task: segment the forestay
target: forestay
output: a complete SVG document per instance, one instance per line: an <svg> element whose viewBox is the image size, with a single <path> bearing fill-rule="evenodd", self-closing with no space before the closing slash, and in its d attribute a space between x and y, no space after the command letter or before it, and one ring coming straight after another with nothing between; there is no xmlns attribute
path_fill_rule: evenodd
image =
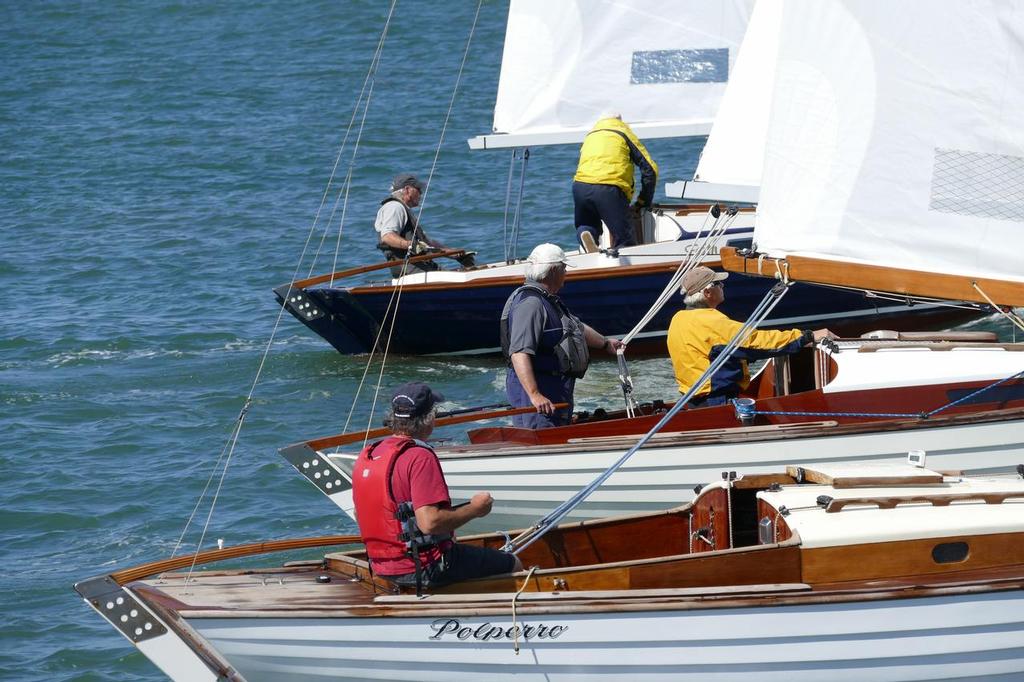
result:
<svg viewBox="0 0 1024 682"><path fill-rule="evenodd" d="M494 134L470 139L472 149L578 143L602 113L619 113L641 138L706 135L720 103L754 0L637 0L627 3L605 0L511 0L494 119Z"/></svg>
<svg viewBox="0 0 1024 682"><path fill-rule="evenodd" d="M1017 3L910 0L894 4L870 1L792 0L784 3L780 24L778 58L755 239L758 250L771 256L804 256L1007 283L1019 291L1024 280L1024 131L1019 114L1024 108L1024 7Z"/></svg>

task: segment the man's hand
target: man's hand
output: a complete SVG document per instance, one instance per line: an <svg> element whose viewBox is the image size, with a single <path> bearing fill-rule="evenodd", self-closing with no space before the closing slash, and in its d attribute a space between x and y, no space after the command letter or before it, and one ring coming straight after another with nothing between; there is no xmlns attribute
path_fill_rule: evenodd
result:
<svg viewBox="0 0 1024 682"><path fill-rule="evenodd" d="M489 492L477 492L471 499L467 506L474 510L475 518L484 517L491 512L493 504L493 498Z"/></svg>
<svg viewBox="0 0 1024 682"><path fill-rule="evenodd" d="M532 405L536 408L539 413L548 414L548 415L553 414L554 410L553 402L539 392L537 392L529 395Z"/></svg>
<svg viewBox="0 0 1024 682"><path fill-rule="evenodd" d="M833 333L827 329L824 328L813 331L813 340L815 343L819 342L824 339L834 339L839 338Z"/></svg>
<svg viewBox="0 0 1024 682"><path fill-rule="evenodd" d="M606 351L613 355L617 353L618 349L624 347L624 345L621 340L609 337L605 341L605 345L604 347Z"/></svg>

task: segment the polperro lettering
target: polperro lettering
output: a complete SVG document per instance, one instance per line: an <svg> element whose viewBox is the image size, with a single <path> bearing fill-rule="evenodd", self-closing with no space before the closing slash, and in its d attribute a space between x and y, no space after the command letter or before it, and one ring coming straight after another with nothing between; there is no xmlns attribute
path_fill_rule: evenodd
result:
<svg viewBox="0 0 1024 682"><path fill-rule="evenodd" d="M437 619L431 623L430 627L433 633L428 639L433 640L449 639L487 641L496 640L512 640L516 638L524 640L531 640L556 639L568 629L568 625L532 624L505 625L487 622L477 625L464 625L459 619Z"/></svg>

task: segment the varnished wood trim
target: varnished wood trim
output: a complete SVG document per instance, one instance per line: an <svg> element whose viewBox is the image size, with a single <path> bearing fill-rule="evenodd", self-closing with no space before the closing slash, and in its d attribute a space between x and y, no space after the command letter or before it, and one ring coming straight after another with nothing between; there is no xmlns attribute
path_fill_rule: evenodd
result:
<svg viewBox="0 0 1024 682"><path fill-rule="evenodd" d="M369 272L377 271L401 265L405 261L392 260L344 270L295 281L291 283L291 289L300 289L325 282L338 280ZM466 254L466 250L460 249L449 249L435 253L431 253L415 256L408 259L408 264L413 264L432 260L443 257L457 258Z"/></svg>
<svg viewBox="0 0 1024 682"><path fill-rule="evenodd" d="M196 553L147 563L110 574L111 578L120 585L160 573L190 566L197 565L260 554L315 547L362 543L362 538L357 535L343 535L281 540L249 544L215 550L206 550Z"/></svg>
<svg viewBox="0 0 1024 682"><path fill-rule="evenodd" d="M942 507L950 505L953 501L961 501L972 500L983 501L987 504L1000 504L1008 499L1019 498L1024 498L1024 492L976 492L972 493L897 496L883 496L837 499L830 500L825 510L828 513L838 513L846 506L869 505L882 509L892 509L901 504L918 503L924 503Z"/></svg>
<svg viewBox="0 0 1024 682"><path fill-rule="evenodd" d="M307 445L317 451L327 448L340 446L352 443L391 435L392 431L388 428L378 428L373 430L352 432L319 438L306 441ZM482 412L477 412L436 419L434 427L439 427L484 420L507 417L536 412L536 407L530 406L519 408L506 408ZM554 410L569 408L569 403L555 403Z"/></svg>
<svg viewBox="0 0 1024 682"><path fill-rule="evenodd" d="M803 581L813 584L917 577L927 581L927 576L968 571L1012 567L1024 568L1024 533L999 533L997 534L956 536L861 544L855 545L804 549L802 553ZM936 563L932 558L932 551L937 544L967 542L970 552L964 561L953 563Z"/></svg>
<svg viewBox="0 0 1024 682"><path fill-rule="evenodd" d="M1008 306L1024 306L1024 283L1000 280L886 267L794 255L781 259L739 256L735 247L723 247L720 251L723 268L732 272L776 278L780 272L786 272L790 280L818 284L832 285L911 296L983 303L989 303L975 288L976 283L996 304Z"/></svg>
<svg viewBox="0 0 1024 682"><path fill-rule="evenodd" d="M575 273L571 268L567 272L566 283L600 279L611 279L676 271L679 266L679 259L652 264L624 265L616 265L603 268L589 268ZM499 286L518 286L524 280L521 275L484 278L455 283L451 282L405 284L401 286L405 292L415 291L419 292L423 291L446 290L456 287L461 289L485 288ZM352 294L389 294L396 286L361 286L350 289ZM715 262L707 262L702 264L715 269L721 264Z"/></svg>

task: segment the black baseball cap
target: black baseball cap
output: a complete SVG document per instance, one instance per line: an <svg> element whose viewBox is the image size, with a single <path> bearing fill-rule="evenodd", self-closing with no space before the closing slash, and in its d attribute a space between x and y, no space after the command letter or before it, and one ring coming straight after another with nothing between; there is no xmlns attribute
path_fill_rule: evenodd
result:
<svg viewBox="0 0 1024 682"><path fill-rule="evenodd" d="M435 404L445 401L444 395L431 389L427 384L420 382L409 382L396 388L391 399L392 414L396 417L403 418L417 417L427 413Z"/></svg>
<svg viewBox="0 0 1024 682"><path fill-rule="evenodd" d="M418 179L415 175L408 173L401 173L396 175L392 183L391 191L397 191L409 186L415 187L422 192L425 187L424 183Z"/></svg>

